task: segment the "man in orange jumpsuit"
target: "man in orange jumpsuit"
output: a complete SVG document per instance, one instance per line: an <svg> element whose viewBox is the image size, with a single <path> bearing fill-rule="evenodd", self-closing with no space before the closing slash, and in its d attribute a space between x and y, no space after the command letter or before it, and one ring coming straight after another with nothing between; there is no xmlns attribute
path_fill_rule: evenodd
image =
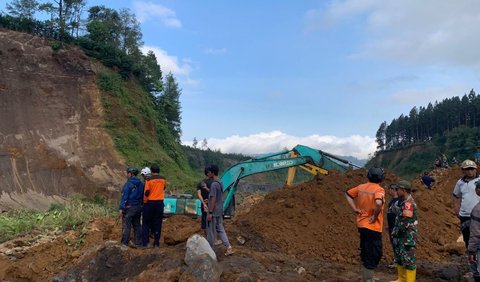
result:
<svg viewBox="0 0 480 282"><path fill-rule="evenodd" d="M146 180L144 192L144 198L142 236L142 242L144 247L148 247L150 230L153 232L154 238L153 247L159 247L160 238L162 225L164 208L164 191L166 187L166 179L162 176L159 175L160 169L158 164L153 164L150 168L151 172L151 176Z"/></svg>
<svg viewBox="0 0 480 282"><path fill-rule="evenodd" d="M347 201L357 216L357 225L360 236L360 243L362 266L362 281L374 282L373 278L374 270L378 265L383 253L382 247L383 212L385 193L384 189L380 185L384 178L384 173L382 169L378 167L373 167L368 170L367 177L369 181L352 188L345 193Z"/></svg>

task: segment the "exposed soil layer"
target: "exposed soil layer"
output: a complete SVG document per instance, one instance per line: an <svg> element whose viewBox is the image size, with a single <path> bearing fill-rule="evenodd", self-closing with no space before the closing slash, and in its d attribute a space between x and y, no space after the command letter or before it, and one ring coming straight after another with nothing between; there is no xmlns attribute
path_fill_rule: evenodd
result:
<svg viewBox="0 0 480 282"><path fill-rule="evenodd" d="M359 281L360 274L358 233L355 224L355 217L345 199L344 193L347 189L365 181L366 170L357 170L342 174L333 172L329 175L316 177L313 181L292 187L284 187L265 196L254 195L245 199L233 220L226 220L226 230L237 252L232 256L223 257L223 246L216 249L223 281ZM113 218L100 218L90 222L86 228L65 233L42 235L34 234L0 245L0 280L15 281L117 281L191 281L192 277L188 275L184 261L186 241L193 233L201 233L199 219L175 216L165 220L160 249L145 249L123 248L118 244L121 228ZM456 242L459 236L458 223L450 205L450 195L456 180L461 176L459 168L435 170L434 176L437 181L433 191L425 190L417 179L413 181L416 191L414 195L419 208L418 281L462 281L466 271L463 242ZM396 278L395 270L387 268L392 256L391 247L384 235L384 256L376 273L377 281L390 281ZM383 187L398 180L396 176L388 172Z"/></svg>

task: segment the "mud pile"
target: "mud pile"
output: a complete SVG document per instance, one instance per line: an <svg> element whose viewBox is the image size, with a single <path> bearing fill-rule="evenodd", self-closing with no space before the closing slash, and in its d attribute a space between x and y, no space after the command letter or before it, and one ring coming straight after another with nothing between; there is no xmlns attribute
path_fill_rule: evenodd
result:
<svg viewBox="0 0 480 282"><path fill-rule="evenodd" d="M258 249L282 251L300 258L314 257L336 262L358 263L359 251L359 238L355 222L355 216L346 202L344 192L350 188L366 181L366 170L357 170L342 174L333 172L329 175L321 175L313 181L292 187L286 187L267 195L263 201L252 207L249 213L236 219L240 234L250 240L246 243L253 248ZM434 174L437 181L433 191L426 190L417 179L412 182L417 191L413 194L419 209L419 242L417 256L419 260L427 260L431 262L439 262L447 260L448 253L460 253L464 251L463 243L456 242L460 234L458 227L458 220L452 211L450 196L456 181L460 176L459 168L437 170ZM384 250L385 256L391 259L392 253L386 232L384 232ZM383 188L399 180L396 176L387 172L386 179L382 184ZM391 198L387 194L387 202ZM384 224L386 227L386 215Z"/></svg>

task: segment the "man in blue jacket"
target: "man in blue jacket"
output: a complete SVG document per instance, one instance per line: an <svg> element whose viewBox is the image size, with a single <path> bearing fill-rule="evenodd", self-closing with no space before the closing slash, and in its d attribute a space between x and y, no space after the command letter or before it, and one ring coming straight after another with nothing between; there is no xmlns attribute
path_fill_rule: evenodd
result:
<svg viewBox="0 0 480 282"><path fill-rule="evenodd" d="M141 226L140 222L142 210L143 198L144 185L137 176L139 172L138 168L134 167L129 167L127 170L127 182L123 185L121 200L120 202L118 216L122 218L122 235L121 244L127 246L130 238L130 231L132 224L134 231L134 242L136 246L142 246L142 241Z"/></svg>

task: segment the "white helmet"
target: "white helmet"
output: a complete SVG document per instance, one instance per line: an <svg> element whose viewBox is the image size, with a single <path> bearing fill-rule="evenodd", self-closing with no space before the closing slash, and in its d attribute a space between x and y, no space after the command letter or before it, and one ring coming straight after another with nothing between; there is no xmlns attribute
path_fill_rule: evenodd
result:
<svg viewBox="0 0 480 282"><path fill-rule="evenodd" d="M141 170L141 175L145 175L144 176L152 174L151 173L151 171L149 167L146 167Z"/></svg>

